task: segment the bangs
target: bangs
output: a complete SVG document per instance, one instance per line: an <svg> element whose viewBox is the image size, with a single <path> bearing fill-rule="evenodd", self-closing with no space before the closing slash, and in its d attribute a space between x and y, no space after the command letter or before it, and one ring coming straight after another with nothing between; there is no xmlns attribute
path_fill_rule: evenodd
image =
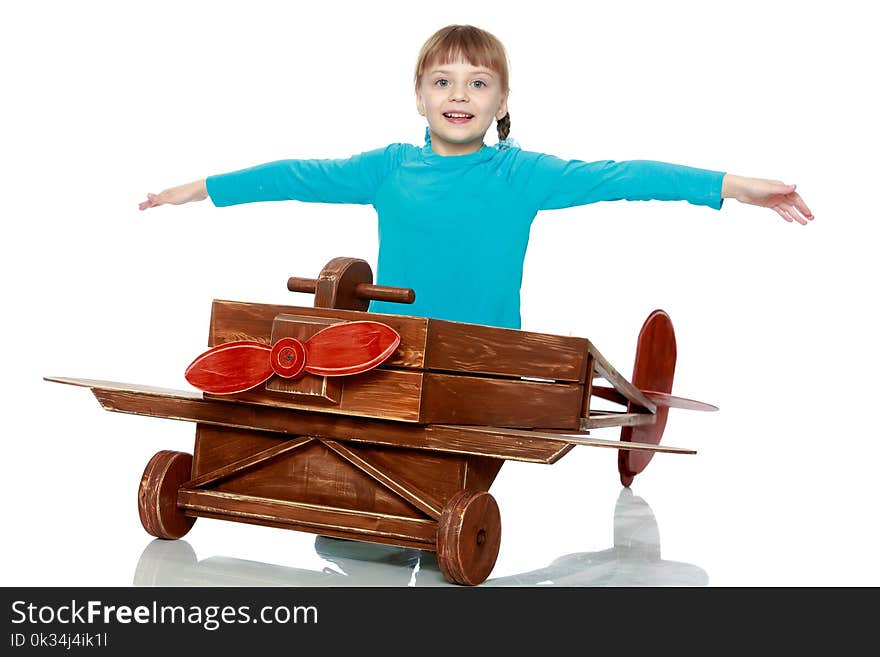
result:
<svg viewBox="0 0 880 657"><path fill-rule="evenodd" d="M466 25L452 25L441 29L429 38L421 49L415 70L414 83L417 88L425 71L437 65L462 61L473 66L488 68L498 73L502 87L506 92L509 78L506 53L502 43L493 35L481 29Z"/></svg>

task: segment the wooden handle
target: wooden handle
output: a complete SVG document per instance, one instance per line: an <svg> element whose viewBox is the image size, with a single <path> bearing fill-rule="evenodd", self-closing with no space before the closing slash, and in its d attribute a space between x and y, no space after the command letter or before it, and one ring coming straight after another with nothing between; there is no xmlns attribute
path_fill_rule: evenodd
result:
<svg viewBox="0 0 880 657"><path fill-rule="evenodd" d="M361 299L385 301L401 303L414 303L415 293L413 289L378 285L363 283L358 283L354 289L355 296ZM316 290L317 280L292 276L288 281L287 286L290 291L314 294Z"/></svg>

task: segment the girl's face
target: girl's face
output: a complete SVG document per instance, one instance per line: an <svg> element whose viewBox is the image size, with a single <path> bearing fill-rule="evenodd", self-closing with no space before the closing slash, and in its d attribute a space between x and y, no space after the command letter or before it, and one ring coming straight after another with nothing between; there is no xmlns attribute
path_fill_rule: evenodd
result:
<svg viewBox="0 0 880 657"><path fill-rule="evenodd" d="M427 119L431 133L433 152L442 155L463 155L475 152L483 146L483 138L494 120L502 119L507 113L507 91L502 89L498 74L490 69L472 66L468 63L460 62L439 64L425 71L416 93L418 112Z"/></svg>

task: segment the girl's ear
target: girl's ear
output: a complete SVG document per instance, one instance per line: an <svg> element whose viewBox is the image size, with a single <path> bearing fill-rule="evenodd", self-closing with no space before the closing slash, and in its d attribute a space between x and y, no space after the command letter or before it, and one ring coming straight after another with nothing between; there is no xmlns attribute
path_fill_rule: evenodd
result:
<svg viewBox="0 0 880 657"><path fill-rule="evenodd" d="M509 95L505 94L501 101L498 109L495 115L496 120L501 120L508 114L508 110L507 99Z"/></svg>
<svg viewBox="0 0 880 657"><path fill-rule="evenodd" d="M420 115L425 116L426 113L424 103L421 95L417 91L416 96L417 109Z"/></svg>

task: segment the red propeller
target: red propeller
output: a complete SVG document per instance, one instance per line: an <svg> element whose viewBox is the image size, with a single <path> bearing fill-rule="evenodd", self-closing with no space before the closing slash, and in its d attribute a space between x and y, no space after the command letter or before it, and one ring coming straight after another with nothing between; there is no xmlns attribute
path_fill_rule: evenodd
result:
<svg viewBox="0 0 880 657"><path fill-rule="evenodd" d="M272 345L251 341L233 341L215 347L198 356L187 368L185 376L190 384L206 392L218 394L230 394L244 391L260 385L275 374L285 378L295 378L306 372L323 376L338 376L355 374L367 371L381 364L393 353L400 343L400 334L385 324L369 321L354 321L331 325L319 331L304 342L292 337L281 338Z"/></svg>

